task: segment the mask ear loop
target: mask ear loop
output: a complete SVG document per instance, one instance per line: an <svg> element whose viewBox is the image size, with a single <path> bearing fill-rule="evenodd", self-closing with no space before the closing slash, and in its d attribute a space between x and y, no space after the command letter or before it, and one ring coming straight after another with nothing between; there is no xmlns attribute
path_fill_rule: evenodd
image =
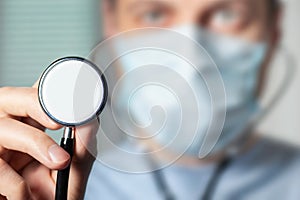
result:
<svg viewBox="0 0 300 200"><path fill-rule="evenodd" d="M267 106L262 106L260 111L253 115L250 119L246 128L245 129L244 134L240 134L242 135L234 141L226 150L226 155L230 157L237 155L240 151L245 145L249 138L254 128L260 123L263 118L269 114L271 110L279 101L284 95L294 79L295 78L296 64L294 57L283 45L280 45L279 50L279 52L282 52L284 56L285 60L286 67L284 79L282 80L280 85L279 85L277 90L275 93L266 105ZM271 69L267 70L270 71ZM259 105L259 100L258 103Z"/></svg>

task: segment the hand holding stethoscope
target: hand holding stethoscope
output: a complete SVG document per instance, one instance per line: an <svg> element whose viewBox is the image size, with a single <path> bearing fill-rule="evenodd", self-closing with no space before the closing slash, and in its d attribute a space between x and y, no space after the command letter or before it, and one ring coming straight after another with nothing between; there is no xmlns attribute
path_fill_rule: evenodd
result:
<svg viewBox="0 0 300 200"><path fill-rule="evenodd" d="M37 84L32 87L6 87L0 88L0 195L0 199L16 199L20 200L35 199L55 199L55 193L57 170L66 168L70 163L70 156L45 133L45 129L59 130L62 126L49 118L42 108L39 102ZM80 86L77 90L71 90L77 87L72 87L65 91L65 89L72 85L69 81L74 80L74 74L78 79L78 83L82 83L87 75L91 75L92 78L86 80L82 86L93 86L88 84L98 83L94 88L93 92L98 92L99 96L95 95L92 99L93 102L92 107L84 107L91 111L91 108L100 108L89 112L85 112L81 122L90 122L75 129L83 135L80 139L75 132L74 154L72 160L70 172L69 188L62 191L61 196L68 191L69 199L83 199L84 191L87 180L94 158L86 149L84 143L95 142L95 136L99 123L95 118L104 106L105 98L100 94L105 94L106 89L101 90L102 77L99 71L94 68L91 63L83 59L77 58L69 58L67 59L62 59L52 64L48 69L48 75L42 77L40 86L45 86L40 91L42 95L40 100L44 100L45 106L53 114L63 122L70 123L77 123L74 121L67 121L61 118L59 114L60 109L52 110L51 103L66 102L72 97L67 98L66 94L71 94L76 91L82 91ZM85 98L78 98L79 102L74 101L77 105L88 99L90 90L83 90ZM75 112L64 116L79 120L82 116L75 114L82 110L73 109ZM72 128L67 128L65 133L69 136L73 136ZM70 68L77 69L76 73L66 73ZM66 180L66 176L58 175L61 180ZM66 185L60 185L59 187L65 189ZM61 110L67 111L70 106L67 107ZM63 93L53 94L54 91ZM52 90L52 85L57 90ZM88 116L88 121L83 119ZM48 91L47 94L42 91Z"/></svg>

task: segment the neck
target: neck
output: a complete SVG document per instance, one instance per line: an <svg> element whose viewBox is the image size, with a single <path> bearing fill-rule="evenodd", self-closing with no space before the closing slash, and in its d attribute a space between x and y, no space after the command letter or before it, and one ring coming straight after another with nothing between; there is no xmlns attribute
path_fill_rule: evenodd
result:
<svg viewBox="0 0 300 200"><path fill-rule="evenodd" d="M206 157L201 159L197 157L193 156L177 154L173 152L166 150L160 150L164 148L158 144L153 141L149 141L145 142L145 141L141 143L147 150L153 154L152 158L155 162L162 163L173 163L180 166L189 167L197 167L202 166L209 165L220 162L227 156L228 156L228 149L232 148L232 145L230 145L222 151L209 155ZM259 137L253 134L252 134L242 146L236 151L237 155L240 155L247 152L252 147L254 146L259 139Z"/></svg>

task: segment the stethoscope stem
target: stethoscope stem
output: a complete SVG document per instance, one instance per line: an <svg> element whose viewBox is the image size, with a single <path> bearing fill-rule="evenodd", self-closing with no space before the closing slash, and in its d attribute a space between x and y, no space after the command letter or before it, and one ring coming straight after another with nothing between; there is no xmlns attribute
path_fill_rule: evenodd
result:
<svg viewBox="0 0 300 200"><path fill-rule="evenodd" d="M75 128L73 127L65 127L63 135L64 140L65 139L74 139L75 132Z"/></svg>
<svg viewBox="0 0 300 200"><path fill-rule="evenodd" d="M55 200L67 200L68 192L68 188L69 176L71 164L71 160L70 160L70 164L64 169L58 171L57 176L56 187ZM64 130L63 137L62 137L60 145L65 151L69 153L71 159L72 159L74 148L74 140L75 128L73 127L66 127Z"/></svg>

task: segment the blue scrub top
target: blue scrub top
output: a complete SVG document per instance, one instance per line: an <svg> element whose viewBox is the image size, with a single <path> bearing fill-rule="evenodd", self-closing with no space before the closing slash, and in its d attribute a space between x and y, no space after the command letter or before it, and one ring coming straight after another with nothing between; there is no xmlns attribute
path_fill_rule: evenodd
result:
<svg viewBox="0 0 300 200"><path fill-rule="evenodd" d="M269 139L264 138L246 153L236 156L219 178L213 196L213 200L300 200L300 150L294 147ZM96 161L90 175L85 196L86 200L102 199L107 200L149 200L164 200L164 195L158 187L152 172L140 174L134 174L118 171L110 168L104 165L100 162ZM186 167L174 164L165 168L161 172L168 187L175 198L179 200L198 200L203 194L208 183L216 169L216 164L196 167ZM112 153L110 155L111 159L120 158Z"/></svg>

